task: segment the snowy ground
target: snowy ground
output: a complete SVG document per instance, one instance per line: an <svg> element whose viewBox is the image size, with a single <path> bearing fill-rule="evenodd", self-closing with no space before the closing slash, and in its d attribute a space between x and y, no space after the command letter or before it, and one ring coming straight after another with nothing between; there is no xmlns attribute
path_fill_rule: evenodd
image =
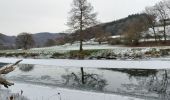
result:
<svg viewBox="0 0 170 100"><path fill-rule="evenodd" d="M30 50L56 50L61 51L65 50L63 51L72 50L79 50L79 45L81 44L78 43L77 43L70 45L71 44L67 44L59 46L46 47L40 48L34 48ZM107 45L108 44L101 45L97 44L93 45L89 44L85 44L83 47L83 49L87 50L94 49L113 49L123 47L119 45L115 46Z"/></svg>
<svg viewBox="0 0 170 100"><path fill-rule="evenodd" d="M31 100L143 100L145 99L140 99L133 97L124 96L111 94L99 93L89 92L76 90L72 90L60 88L56 88L41 86L28 84L20 83L16 83L14 86L10 87L11 92L16 93L20 93L21 90L23 90L23 95L30 99ZM1 98L0 100L2 100Z"/></svg>
<svg viewBox="0 0 170 100"><path fill-rule="evenodd" d="M29 50L29 52L45 52L43 53L50 52L61 52L59 53L67 52L73 50L79 50L79 43L77 43L72 45L68 44L67 44L59 46L46 47L40 48L34 48ZM90 50L97 49L95 50L99 49L97 50L104 49L109 49L122 48L122 46L118 45L118 46L104 45L97 45L99 44L93 45L89 45L85 44L87 45L83 45L83 49L86 50Z"/></svg>
<svg viewBox="0 0 170 100"><path fill-rule="evenodd" d="M83 48L87 50L91 50L91 51L85 51L87 52L87 56L85 53L84 58L85 59L93 59L107 60L105 59L114 60L153 60L166 60L170 59L170 46L156 47L123 47L119 46L101 45L84 45ZM22 58L20 59L25 58L44 59L52 59L50 58L57 59L77 59L75 52L68 52L71 50L78 50L79 48L78 44L77 46L61 46L42 48L36 48L29 50L10 50L0 51L0 56L2 57L6 57L11 58L9 57ZM166 58L166 59L164 58L165 56ZM73 48L75 49L70 49ZM154 59L157 58L159 59ZM94 49L92 50L90 49Z"/></svg>
<svg viewBox="0 0 170 100"><path fill-rule="evenodd" d="M157 59L159 60L140 61L121 61L105 60L76 60L60 59L23 59L24 60L20 63L23 64L30 64L45 65L63 67L79 67L96 68L127 68L144 69L169 69L170 67L170 60L168 57L167 59L161 60ZM3 63L14 63L19 60L21 60L22 59L13 58L0 58L0 62Z"/></svg>
<svg viewBox="0 0 170 100"><path fill-rule="evenodd" d="M146 50L155 48L160 49L169 49L170 47L170 46L153 47L125 47L121 45L116 45L112 46L114 45L110 45L104 44L106 45L83 45L83 49L86 50L114 50L116 52L122 51L124 52L134 49L141 49ZM75 44L71 45L66 45L56 46L50 47L38 48L34 48L28 51L31 52L37 52L35 53L40 52L47 53L51 52L49 53L57 52L64 53L62 52L67 52L73 50L79 50L79 44Z"/></svg>
<svg viewBox="0 0 170 100"><path fill-rule="evenodd" d="M146 50L154 48L161 49L169 49L170 47L170 46L166 46L154 47L126 47L122 45L115 45L101 44L103 45L95 44L96 45L89 44L85 44L84 46L83 44L83 49L86 50L107 50L122 51L127 51L133 49L142 49ZM25 51L27 52L32 53L44 53L46 54L58 52L61 53L67 52L73 50L79 50L79 43L77 43L72 45L68 44L57 46L48 47L38 48L33 48L29 50ZM22 52L26 52L22 50L6 50L4 51L0 51L3 52L17 52L15 53Z"/></svg>

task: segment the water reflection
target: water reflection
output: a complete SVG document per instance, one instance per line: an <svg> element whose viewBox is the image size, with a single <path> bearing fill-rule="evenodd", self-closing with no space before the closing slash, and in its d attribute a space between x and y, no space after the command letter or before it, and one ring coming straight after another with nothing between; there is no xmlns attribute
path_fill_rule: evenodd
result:
<svg viewBox="0 0 170 100"><path fill-rule="evenodd" d="M24 72L28 72L33 70L34 69L34 65L26 64L21 64L17 66L20 68L18 69Z"/></svg>
<svg viewBox="0 0 170 100"><path fill-rule="evenodd" d="M130 76L128 77L149 77L151 75L156 75L158 71L159 70L151 69L120 69L110 68L106 68L104 69L115 71L124 72L122 73L126 73Z"/></svg>
<svg viewBox="0 0 170 100"><path fill-rule="evenodd" d="M170 100L170 82L169 84L170 79L169 74L170 76L170 70L158 70L136 69L102 69L84 68L85 76L84 74L85 84L82 84L81 79L81 75L80 68L64 68L53 66L31 65L19 65L18 69L6 76L8 78L12 80L19 81L27 82L52 86L81 89L95 90L96 91L103 92L116 93L135 96L139 96L143 97L152 98L160 100Z"/></svg>
<svg viewBox="0 0 170 100"><path fill-rule="evenodd" d="M125 73L126 73L131 77L129 78L133 78L136 79L137 83L137 84L132 83L130 84L122 84L122 86L126 87L127 90L132 90L133 87L134 91L134 94L141 90L147 90L147 92L145 93L149 93L148 94L154 96L154 94L157 94L159 100L169 100L170 98L170 91L168 87L169 87L168 74L169 72L170 74L170 71L168 70L150 70L142 69L144 70L138 69L140 70L134 69L130 69L132 70L128 69L127 70L125 69L112 69L110 70L119 71ZM148 95L146 94L144 94L146 95Z"/></svg>
<svg viewBox="0 0 170 100"><path fill-rule="evenodd" d="M64 84L68 86L77 87L79 87L89 89L101 90L101 92L106 85L107 85L106 82L108 82L104 79L102 79L102 78L100 75L96 74L91 74L85 73L84 78L84 83L83 85L81 81L82 77L81 79L81 73L76 74L74 73L70 73L72 74L64 75L63 74L62 78L65 79L65 83Z"/></svg>
<svg viewBox="0 0 170 100"><path fill-rule="evenodd" d="M0 68L8 64L5 63L0 63Z"/></svg>
<svg viewBox="0 0 170 100"><path fill-rule="evenodd" d="M168 89L168 84L169 86L168 81L168 72L170 71L166 70L161 70L159 74L155 75L153 75L151 76L149 81L147 83L148 91L157 93L159 96L160 100L169 100L170 98L170 91Z"/></svg>

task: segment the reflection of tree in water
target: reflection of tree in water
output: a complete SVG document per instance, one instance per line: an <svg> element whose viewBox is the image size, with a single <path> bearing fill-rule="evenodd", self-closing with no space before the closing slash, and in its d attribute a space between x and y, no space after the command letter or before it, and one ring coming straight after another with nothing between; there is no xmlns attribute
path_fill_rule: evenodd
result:
<svg viewBox="0 0 170 100"><path fill-rule="evenodd" d="M34 69L34 65L26 64L21 64L17 66L20 68L18 69L24 72L29 72L33 70Z"/></svg>
<svg viewBox="0 0 170 100"><path fill-rule="evenodd" d="M167 70L164 70L160 71L160 73L156 75L152 75L150 78L150 79L147 83L147 87L150 92L154 92L158 94L160 99L161 100L169 100L170 98L170 91L168 91L168 71Z"/></svg>
<svg viewBox="0 0 170 100"><path fill-rule="evenodd" d="M130 76L128 77L149 77L151 75L156 75L158 71L159 70L151 69L117 69L113 68L109 68L106 70L118 71L119 72L126 73Z"/></svg>
<svg viewBox="0 0 170 100"><path fill-rule="evenodd" d="M102 77L96 74L91 74L85 73L84 78L84 80L85 84L82 84L81 79L82 79L81 77L81 73L77 74L73 73L70 74L61 76L63 77L65 81L65 85L69 86L83 88L81 87L88 89L100 90L102 91L107 84L106 85L106 80L101 78Z"/></svg>
<svg viewBox="0 0 170 100"><path fill-rule="evenodd" d="M121 72L126 73L128 74L131 79L135 78L137 82L137 84L133 83L127 84L123 84L121 85L127 89L127 92L132 92L130 91L131 89L134 93L138 92L139 93L144 89L146 89L148 92L148 94L144 94L147 95L149 95L149 93L152 93L158 94L159 100L170 100L170 90L168 90L168 71L166 70L161 70L147 69L149 70L145 69L110 69L112 70Z"/></svg>
<svg viewBox="0 0 170 100"><path fill-rule="evenodd" d="M148 91L148 93L144 95L150 96L148 95L152 96L149 93L153 94L152 93L158 94L158 96L159 100L170 100L170 91L168 91L168 71L166 70L161 70L157 71L149 72L153 70L150 70L143 72L142 73L145 74L143 77L141 73L139 73L141 74L134 74L134 70L132 71L125 71L129 73L127 74L130 74L130 78L135 78L137 82L137 84L133 83L129 84L123 84L123 86L127 88L127 90L130 88L134 88L134 92L136 93L136 92L140 93L140 91L142 91L144 89ZM135 73L140 72L142 71L138 71ZM130 73L131 72L133 73Z"/></svg>

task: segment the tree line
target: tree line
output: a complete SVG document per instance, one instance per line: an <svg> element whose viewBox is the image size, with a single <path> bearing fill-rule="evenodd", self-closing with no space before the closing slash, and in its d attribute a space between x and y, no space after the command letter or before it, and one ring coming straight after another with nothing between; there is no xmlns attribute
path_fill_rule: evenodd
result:
<svg viewBox="0 0 170 100"><path fill-rule="evenodd" d="M161 35L163 36L165 44L167 41L167 32L166 28L168 24L169 26L169 22L167 21L170 21L170 13L169 15L170 9L170 0L163 0L165 1L160 1L160 2L151 7L146 7L144 12L145 12L147 16L146 15L147 21L147 22L150 26L150 28L152 28L155 39L155 41L158 41L158 35L162 34ZM156 27L158 27L158 23L161 25L159 26L163 26L163 32L161 33L156 33L155 28Z"/></svg>

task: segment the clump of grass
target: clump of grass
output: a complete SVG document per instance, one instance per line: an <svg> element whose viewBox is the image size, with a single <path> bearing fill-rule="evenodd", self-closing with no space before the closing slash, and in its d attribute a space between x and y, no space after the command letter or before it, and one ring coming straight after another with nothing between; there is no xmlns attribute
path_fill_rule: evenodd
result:
<svg viewBox="0 0 170 100"><path fill-rule="evenodd" d="M51 58L62 58L67 54L61 53L55 52L57 53L52 54Z"/></svg>
<svg viewBox="0 0 170 100"><path fill-rule="evenodd" d="M81 51L76 50L74 51L70 51L69 54L69 58L76 59L76 58L79 59L83 59L87 57L92 56L93 53L98 52L98 50L84 50L80 52Z"/></svg>
<svg viewBox="0 0 170 100"><path fill-rule="evenodd" d="M12 52L9 52L5 53L0 53L0 57L25 57L23 58L31 57L35 57L40 55L36 53L30 53L22 52L16 53Z"/></svg>

